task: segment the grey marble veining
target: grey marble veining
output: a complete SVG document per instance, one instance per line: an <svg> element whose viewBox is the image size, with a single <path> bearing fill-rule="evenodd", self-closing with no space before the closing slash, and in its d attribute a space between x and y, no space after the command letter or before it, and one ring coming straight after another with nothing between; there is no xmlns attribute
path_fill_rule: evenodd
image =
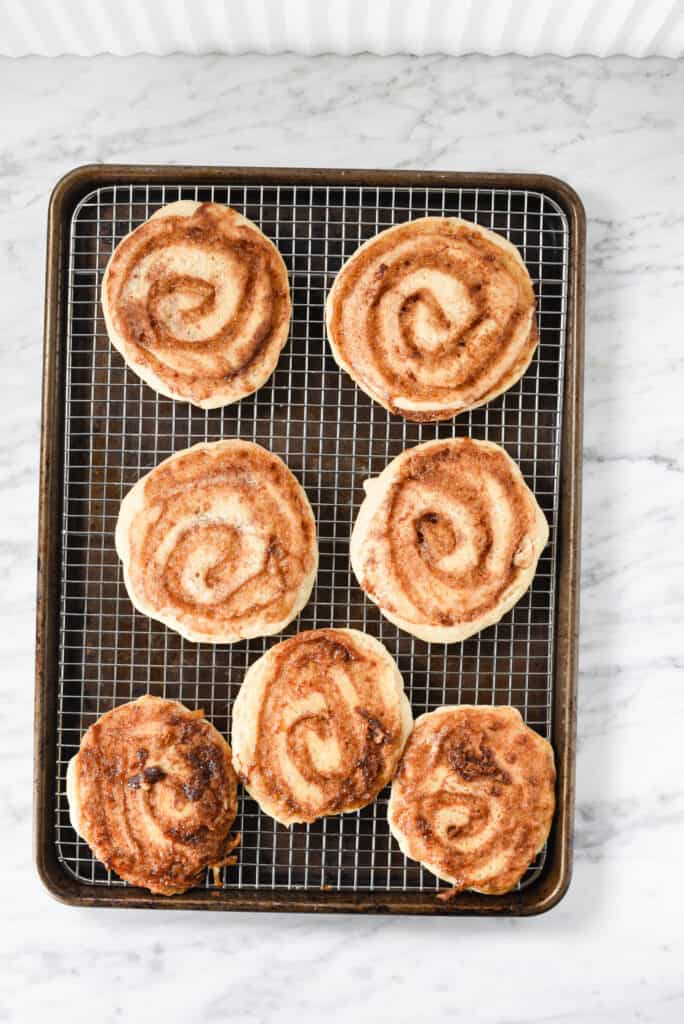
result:
<svg viewBox="0 0 684 1024"><path fill-rule="evenodd" d="M684 199L684 63L667 61L449 58L100 58L0 62L0 276L2 283L0 459L3 748L0 797L4 925L0 929L0 1021L223 1020L252 1024L269 1021L444 1019L447 1014L485 1023L675 1021L684 1017L684 897L678 884L684 826L684 795L679 758L684 721L684 352L681 335ZM31 859L31 739L37 485L44 250L48 194L57 177L80 162L111 161L535 170L564 177L582 194L588 213L587 324L581 660L578 745L576 864L570 894L549 916L527 921L429 920L78 911L57 905L40 888Z"/></svg>

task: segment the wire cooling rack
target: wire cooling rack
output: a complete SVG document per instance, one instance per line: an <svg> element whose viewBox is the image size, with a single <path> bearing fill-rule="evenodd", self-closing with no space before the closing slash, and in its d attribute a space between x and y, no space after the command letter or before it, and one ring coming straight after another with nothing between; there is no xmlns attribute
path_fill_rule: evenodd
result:
<svg viewBox="0 0 684 1024"><path fill-rule="evenodd" d="M218 729L229 735L232 703L248 666L281 636L219 647L191 643L134 610L127 595L114 545L114 530L121 499L138 478L166 456L196 442L235 437L256 441L281 456L305 487L317 520L321 564L311 602L282 636L304 629L333 626L362 628L381 639L397 659L416 715L446 703L514 704L531 727L551 737L559 474L569 245L567 216L550 196L523 189L325 186L172 186L131 184L95 188L77 206L71 220L68 258L65 441L60 612L55 840L58 859L75 878L101 888L125 884L95 860L70 826L65 787L66 768L85 730L108 709L149 692L201 708ZM364 395L334 363L325 338L324 301L336 273L361 242L390 225L428 214L460 216L500 232L521 249L537 293L540 346L524 378L502 397L462 417L438 424L414 424L393 416ZM467 435L500 443L517 462L550 522L551 534L531 589L501 622L459 645L425 644L396 629L364 598L349 568L349 534L363 495L362 483L405 448L434 438ZM257 394L224 409L205 411L157 395L130 371L108 341L99 298L103 271L115 245L163 204L179 199L226 202L256 222L276 243L288 266L294 309L290 338L271 380ZM243 834L237 865L222 870L220 886L226 889L434 892L443 883L401 854L387 827L387 791L362 811L287 830L266 815L242 791L235 828ZM519 884L529 886L544 865L543 851Z"/></svg>

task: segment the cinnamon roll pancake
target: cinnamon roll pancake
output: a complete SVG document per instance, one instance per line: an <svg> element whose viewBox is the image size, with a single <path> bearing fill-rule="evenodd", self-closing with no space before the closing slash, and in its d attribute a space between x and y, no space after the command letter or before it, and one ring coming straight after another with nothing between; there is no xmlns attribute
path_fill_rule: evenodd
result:
<svg viewBox="0 0 684 1024"><path fill-rule="evenodd" d="M453 417L493 399L516 383L528 367L538 342L535 312L536 304L531 278L516 247L498 234L460 218L427 217L391 227L365 242L340 270L327 301L327 330L335 360L370 397L392 412L416 421L434 421Z"/></svg>
<svg viewBox="0 0 684 1024"><path fill-rule="evenodd" d="M376 478L365 482L366 495L353 528L350 549L351 565L361 587L389 621L426 642L456 643L498 621L522 596L532 582L540 555L548 540L548 523L516 465L503 449L492 443L464 438L430 441L402 453Z"/></svg>
<svg viewBox="0 0 684 1024"><path fill-rule="evenodd" d="M231 748L218 731L203 717L203 711L191 711L178 702L147 696L107 712L85 732L78 752L67 765L67 794L73 828L88 844L96 858L126 881L163 895L180 894L198 883L207 867L220 868L240 839L229 836L237 811L237 779L231 763Z"/></svg>
<svg viewBox="0 0 684 1024"><path fill-rule="evenodd" d="M487 894L503 894L514 888L548 838L555 807L555 769L551 744L525 725L515 707L459 706L441 707L417 719L392 787L388 811L390 829L405 856L421 862L436 876L453 884L452 894L467 889Z"/></svg>
<svg viewBox="0 0 684 1024"><path fill-rule="evenodd" d="M317 571L318 557L314 516L303 488L280 458L254 443L238 440L199 444L170 456L137 482L123 499L116 528L116 548L123 565L125 583L131 600L140 612L168 625L190 641L227 644L279 631L299 614L309 598Z"/></svg>
<svg viewBox="0 0 684 1024"><path fill-rule="evenodd" d="M287 269L275 245L250 221L226 205L181 201L164 206L118 244L106 268L102 288L102 302L106 326L111 342L138 376L160 394L209 409L235 402L259 389L272 374L288 336L291 308Z"/></svg>
<svg viewBox="0 0 684 1024"><path fill-rule="evenodd" d="M348 629L324 629L300 633L274 646L249 668L233 708L232 742L234 767L245 788L265 812L284 825L312 822L323 816L355 810L371 803L392 777L413 724L410 706L404 693L402 677L392 657L379 641L361 632Z"/></svg>

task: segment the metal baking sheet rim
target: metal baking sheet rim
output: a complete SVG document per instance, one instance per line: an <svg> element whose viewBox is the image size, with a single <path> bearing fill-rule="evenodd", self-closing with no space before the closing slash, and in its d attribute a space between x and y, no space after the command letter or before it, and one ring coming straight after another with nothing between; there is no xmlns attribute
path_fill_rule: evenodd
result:
<svg viewBox="0 0 684 1024"><path fill-rule="evenodd" d="M47 241L38 542L34 752L34 850L38 874L51 895L67 905L177 909L425 914L448 916L471 915L526 916L547 912L564 897L571 879L573 838L581 503L582 403L584 320L585 212L577 193L561 179L541 174L417 171L118 165L85 165L71 171L56 184L49 203ZM55 809L55 726L57 710L57 614L59 595L59 550L64 394L63 390L64 286L62 270L71 217L79 201L94 187L121 184L247 184L258 181L266 184L389 187L434 187L524 189L541 191L558 203L567 217L569 229L569 265L563 429L561 443L561 500L559 512L559 555L555 634L553 739L558 771L557 809L544 868L536 882L522 890L497 897L464 892L448 903L437 899L434 893L408 893L321 891L319 895L294 891L193 890L181 895L160 898L134 887L103 891L72 878L60 864L52 839Z"/></svg>

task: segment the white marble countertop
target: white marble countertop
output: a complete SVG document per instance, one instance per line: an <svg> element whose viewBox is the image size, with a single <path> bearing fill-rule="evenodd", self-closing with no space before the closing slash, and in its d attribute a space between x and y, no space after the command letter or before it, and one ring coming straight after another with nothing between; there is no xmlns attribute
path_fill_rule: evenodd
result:
<svg viewBox="0 0 684 1024"><path fill-rule="evenodd" d="M681 1021L684 1016L684 896L676 879L681 868L684 792L678 760L684 726L684 579L682 521L684 502L684 353L681 324L684 206L684 63L667 61L449 58L112 58L0 61L0 275L2 286L0 453L3 741L0 804L4 923L0 930L0 1021L230 1020L238 1024L336 1019L385 1021L462 1019L510 1024L550 1021ZM31 861L31 809L35 553L44 251L47 197L57 178L73 166L92 161L437 168L453 170L538 170L564 177L581 193L589 216L581 655L575 873L568 896L550 915L530 920L411 919L84 911L59 906L42 890Z"/></svg>

